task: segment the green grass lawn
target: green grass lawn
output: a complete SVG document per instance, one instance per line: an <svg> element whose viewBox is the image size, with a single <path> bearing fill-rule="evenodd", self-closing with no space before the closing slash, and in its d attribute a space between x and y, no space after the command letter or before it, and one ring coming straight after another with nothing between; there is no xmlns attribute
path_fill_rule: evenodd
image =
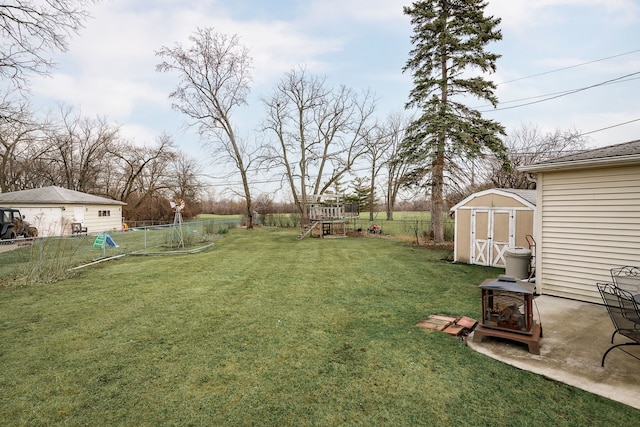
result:
<svg viewBox="0 0 640 427"><path fill-rule="evenodd" d="M518 426L592 426L633 425L639 420L640 411L506 365L470 350L463 341L439 332L425 332L414 325L432 313L480 317L479 283L501 271L487 268L441 262L449 253L421 248L386 238L309 239L296 240L297 230L258 229L252 230L233 229L206 252L172 257L127 257L80 271L75 277L54 284L0 288L0 424L13 426L88 425L192 425L331 426L335 425Z"/></svg>

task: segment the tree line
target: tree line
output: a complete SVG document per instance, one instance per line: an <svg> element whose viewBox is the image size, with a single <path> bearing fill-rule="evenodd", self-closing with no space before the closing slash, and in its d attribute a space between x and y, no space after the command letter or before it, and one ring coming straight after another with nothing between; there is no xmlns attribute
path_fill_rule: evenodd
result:
<svg viewBox="0 0 640 427"><path fill-rule="evenodd" d="M260 99L265 115L253 138L247 140L236 126L235 112L246 103L251 89L252 58L238 36L218 32L213 28L197 28L186 44L159 47L157 71L170 73L178 78L174 89L168 94L173 106L198 132L202 144L216 161L232 166L242 185L236 190L248 228L254 226L256 210L274 209L274 202L254 178L268 170L269 180L278 182L288 195L283 204L308 221L305 204L324 193L347 193L369 212L370 220L381 204L390 220L399 203L429 198L434 240L442 240L442 218L447 206L476 190L492 186L531 189L531 181L517 171L517 166L582 148L584 140L576 130L543 132L530 123L508 133L500 123L486 119L468 105L468 99L482 99L496 105L495 84L487 79L499 56L488 51L487 44L500 40L499 18L485 16L483 1L420 0L403 9L413 25L412 48L403 72L411 72L415 85L403 110L378 118L376 95L370 91L330 85L326 77L314 75L301 66L285 73L270 93ZM41 2L16 0L12 6L0 6L0 26L9 37L0 50L0 76L7 89L0 105L0 192L52 185L57 185L126 202L126 220L170 218L171 214L167 199L179 197L187 201L185 216L209 210L239 208L236 202L217 203L207 189L198 162L179 150L169 135L162 134L145 146L121 137L119 127L101 117L85 117L71 107L61 105L57 112L38 116L28 104L28 79L31 74L47 74L55 65L46 58L47 51L65 51L68 38L81 30L92 1L72 0Z"/></svg>
<svg viewBox="0 0 640 427"><path fill-rule="evenodd" d="M56 112L35 112L29 101L30 78L35 75L48 75L57 66L50 58L54 51L67 51L70 38L80 32L90 15L89 10L94 0L59 0L48 2L29 0L14 0L0 6L0 29L2 36L0 53L0 192L7 192L53 185L106 197L126 202L125 215L128 220L146 219L150 217L160 218L170 215L167 197L181 197L193 202L190 209L198 210L198 198L203 186L198 177L199 165L176 147L170 136L160 135L151 143L142 146L120 136L120 127L104 117L85 117L71 106L61 105Z"/></svg>
<svg viewBox="0 0 640 427"><path fill-rule="evenodd" d="M26 103L3 105L3 116L0 122L0 191L5 192L55 185L69 189L101 196L125 202L125 217L128 221L167 218L172 216L167 199L177 197L185 199L189 210L186 214L199 211L200 195L203 185L199 177L199 166L195 160L176 148L174 143L169 135L160 135L152 144L141 145L120 136L118 126L101 117L87 117L69 107L61 106L57 112L41 117L31 111Z"/></svg>

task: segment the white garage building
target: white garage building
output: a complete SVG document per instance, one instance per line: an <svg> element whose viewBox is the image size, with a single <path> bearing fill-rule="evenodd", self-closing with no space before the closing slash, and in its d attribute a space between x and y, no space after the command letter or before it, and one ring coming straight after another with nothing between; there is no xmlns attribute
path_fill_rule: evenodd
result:
<svg viewBox="0 0 640 427"><path fill-rule="evenodd" d="M0 206L19 209L27 222L38 229L39 236L56 236L71 235L74 230L74 225L89 233L97 233L121 229L123 220L123 207L126 203L98 196L54 186L19 191L0 194Z"/></svg>

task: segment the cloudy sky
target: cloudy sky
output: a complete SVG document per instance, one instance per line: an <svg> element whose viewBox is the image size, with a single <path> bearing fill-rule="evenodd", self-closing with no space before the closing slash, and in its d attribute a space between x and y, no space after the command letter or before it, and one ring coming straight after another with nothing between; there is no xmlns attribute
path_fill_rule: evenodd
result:
<svg viewBox="0 0 640 427"><path fill-rule="evenodd" d="M151 142L163 132L172 136L180 148L194 156L203 156L195 132L184 128L184 117L171 110L168 95L177 81L176 75L157 73L154 68L160 59L154 53L164 46L187 45L189 36L198 28L213 27L220 32L238 35L253 57L253 83L248 107L238 114L237 124L242 134L249 137L264 114L259 98L270 94L279 79L292 68L305 67L308 72L326 76L333 85L344 84L358 90L370 89L378 95L378 114L383 119L390 111L402 111L412 84L410 75L401 71L408 57L412 29L401 8L410 1L396 0L190 0L105 0L91 9L92 18L70 44L69 52L55 56L59 66L51 78L34 78L32 91L36 105L51 109L61 102L79 108L83 114L104 116L122 126L123 134L141 143ZM489 0L488 13L502 18L503 40L489 46L489 50L501 54L497 72L491 76L498 85L497 94L501 103L496 110L477 104L487 117L500 121L508 130L526 124L549 130L573 128L589 134L591 147L640 139L640 3L636 0Z"/></svg>

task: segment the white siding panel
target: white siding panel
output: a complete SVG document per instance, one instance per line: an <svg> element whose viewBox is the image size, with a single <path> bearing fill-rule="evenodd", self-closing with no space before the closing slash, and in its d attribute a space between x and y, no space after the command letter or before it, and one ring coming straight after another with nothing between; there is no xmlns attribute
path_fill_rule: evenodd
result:
<svg viewBox="0 0 640 427"><path fill-rule="evenodd" d="M606 168L578 171L556 172L545 172L541 184L539 206L541 217L541 234L540 255L541 277L543 293L593 302L601 302L596 286L597 282L610 281L609 268L622 265L640 265L640 165L618 168Z"/></svg>
<svg viewBox="0 0 640 427"><path fill-rule="evenodd" d="M120 230L122 226L122 210L121 206L107 205L85 205L85 225L89 233L109 232L115 230ZM101 216L100 211L109 213L109 216Z"/></svg>
<svg viewBox="0 0 640 427"><path fill-rule="evenodd" d="M619 203L615 206L605 205L599 204L594 201L584 201L559 203L556 205L549 204L549 214L551 215L555 213L564 215L570 212L573 216L580 217L586 216L590 219L596 220L599 218L608 219L614 217L632 217L640 208L640 204L634 203L635 204L626 203L620 199ZM587 211L584 210L585 206L585 202L592 204L591 208Z"/></svg>
<svg viewBox="0 0 640 427"><path fill-rule="evenodd" d="M589 255L593 252L599 252L603 251L610 252L614 248L619 248L622 250L637 250L638 240L630 236L616 236L613 238L611 234L602 237L602 239L598 239L593 236L587 236L583 234L581 239L570 239L571 234L569 229L558 233L567 236L562 240L545 240L546 250L558 249L558 252L565 253L569 253L572 249L583 255L586 247L590 249ZM581 234L573 234L578 237Z"/></svg>
<svg viewBox="0 0 640 427"><path fill-rule="evenodd" d="M634 242L638 242L637 237L640 233L635 223L628 223L624 221L616 221L616 219L611 219L605 224L599 224L594 222L577 224L578 219L574 218L572 223L549 226L545 236L552 241L566 242L569 235L576 238L581 245L582 242L593 241L598 244L607 245L617 242L616 237L622 242L626 239L630 239ZM611 224L617 225L617 229L611 227Z"/></svg>
<svg viewBox="0 0 640 427"><path fill-rule="evenodd" d="M53 207L49 206L31 206L22 206L18 207L23 215L25 216L25 220L38 229L38 236L43 237L56 236L62 233L63 212L61 207L57 206Z"/></svg>

